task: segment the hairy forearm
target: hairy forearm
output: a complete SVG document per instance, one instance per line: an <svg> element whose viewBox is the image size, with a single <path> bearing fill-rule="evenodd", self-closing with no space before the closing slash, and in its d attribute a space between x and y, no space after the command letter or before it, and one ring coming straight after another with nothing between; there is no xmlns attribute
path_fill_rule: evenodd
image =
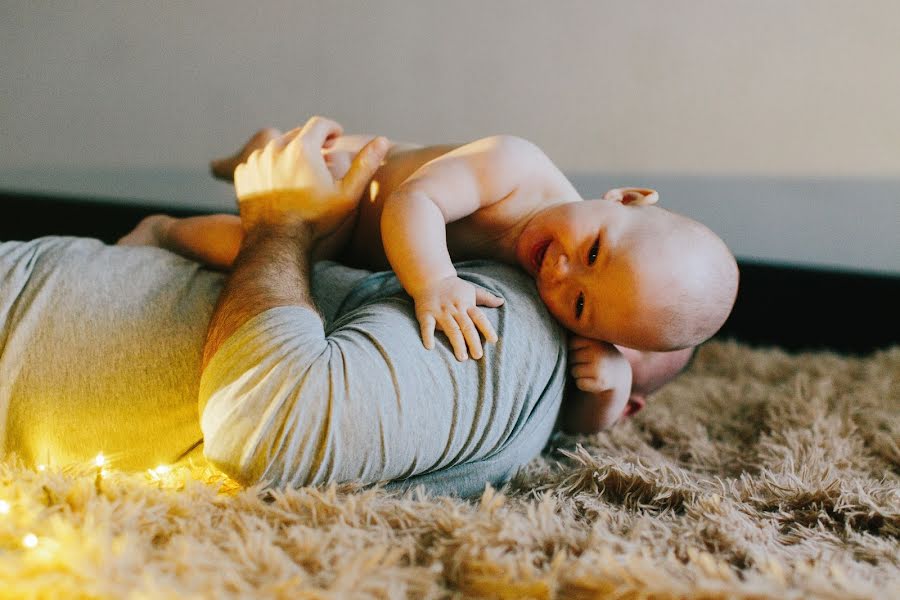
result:
<svg viewBox="0 0 900 600"><path fill-rule="evenodd" d="M407 292L414 295L430 283L456 275L447 247L446 238L446 224L443 214L427 195L415 192L407 193L393 194L386 202L381 220L382 239L386 255L397 277Z"/></svg>
<svg viewBox="0 0 900 600"><path fill-rule="evenodd" d="M300 306L316 310L310 292L309 279L313 238L310 226L301 222L286 224L257 226L247 233L213 313L209 327L202 362L204 370L223 343L245 323L254 317L272 308L283 306Z"/></svg>

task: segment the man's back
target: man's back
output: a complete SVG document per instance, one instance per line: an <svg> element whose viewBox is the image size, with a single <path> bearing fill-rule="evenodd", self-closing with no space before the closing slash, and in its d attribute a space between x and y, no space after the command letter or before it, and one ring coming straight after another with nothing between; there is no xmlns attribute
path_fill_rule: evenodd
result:
<svg viewBox="0 0 900 600"><path fill-rule="evenodd" d="M44 238L30 242L0 243L0 426L2 450L17 452L32 464L88 460L102 450L114 467L142 469L173 461L184 453L200 447L200 416L213 420L223 417L207 408L208 415L198 415L200 357L209 319L224 277L160 249L106 246L95 240L72 238ZM529 279L515 270L491 263L468 263L460 271L497 288L509 301L503 310L504 340L487 359L459 366L448 346L428 354L420 345L410 302L391 273L370 273L321 262L316 268L313 289L336 364L363 348L373 357L346 364L349 382L365 390L368 408L356 415L360 428L337 430L349 449L385 440L386 460L413 466L411 473L367 470L375 455L345 453L343 460L355 463L367 482L419 473L410 483L422 483L441 491L468 493L503 477L538 453L550 434L562 396L565 358L562 334L535 297ZM388 364L392 376L428 391L399 401L371 385L385 372L368 373L377 364ZM329 418L329 413L315 414L312 409L322 397L314 397L297 418L302 423ZM207 434L207 445L230 438L227 428ZM380 353L395 346L409 356L384 358ZM248 424L261 426L265 415L255 412ZM307 477L295 472L285 479L299 481Z"/></svg>
<svg viewBox="0 0 900 600"><path fill-rule="evenodd" d="M6 427L0 429L1 448L14 451L31 464L85 460L103 451L112 465L123 468L140 468L173 461L201 440L196 403L203 341L213 306L222 286L221 275L202 269L197 264L156 248L128 248L105 245L96 240L76 238L43 238L27 242L7 242L0 245L0 323L3 345L0 357L0 409L0 424L6 416Z"/></svg>

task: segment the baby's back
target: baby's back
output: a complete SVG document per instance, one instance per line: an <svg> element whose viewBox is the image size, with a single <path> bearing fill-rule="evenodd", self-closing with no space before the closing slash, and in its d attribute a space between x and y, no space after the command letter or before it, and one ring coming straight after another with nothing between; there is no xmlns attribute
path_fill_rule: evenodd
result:
<svg viewBox="0 0 900 600"><path fill-rule="evenodd" d="M360 202L357 222L340 262L354 267L380 271L391 269L384 252L380 229L380 222L385 200L424 164L455 149L459 145L443 145L416 147L409 144L402 144L392 150L383 166L377 171Z"/></svg>

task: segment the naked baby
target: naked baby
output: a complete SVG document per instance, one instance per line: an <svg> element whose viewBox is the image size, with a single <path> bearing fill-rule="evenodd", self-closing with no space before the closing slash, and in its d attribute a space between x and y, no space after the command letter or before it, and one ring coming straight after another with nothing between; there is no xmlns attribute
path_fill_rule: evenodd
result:
<svg viewBox="0 0 900 600"><path fill-rule="evenodd" d="M361 199L354 217L342 223L330 242L344 246L339 259L351 266L375 270L391 268L413 300L425 347L433 347L435 328L445 332L459 360L482 355L481 335L490 343L497 337L479 306L498 307L503 300L458 277L452 262L483 257L518 265L534 277L538 292L550 313L571 333L569 361L575 388L564 403L563 427L574 432L596 431L612 424L627 412L633 384L632 364L641 359L652 364L640 384L654 389L675 375L689 358L691 348L712 336L726 320L735 299L738 275L734 258L720 238L700 223L655 206L658 196L651 190L627 188L612 190L599 200L584 201L562 173L537 146L513 136L493 136L458 146L415 147L368 136L343 136L340 126L330 121L331 135L322 150L334 177L344 177L353 156L360 152L384 162ZM120 242L158 245L219 267L227 267L238 253L243 235L239 218L231 214L177 220L157 215L146 220ZM274 189L303 188L303 174L291 169L292 141L300 131L262 130L236 156L213 165L214 172L226 179L233 172L238 201L243 203Z"/></svg>

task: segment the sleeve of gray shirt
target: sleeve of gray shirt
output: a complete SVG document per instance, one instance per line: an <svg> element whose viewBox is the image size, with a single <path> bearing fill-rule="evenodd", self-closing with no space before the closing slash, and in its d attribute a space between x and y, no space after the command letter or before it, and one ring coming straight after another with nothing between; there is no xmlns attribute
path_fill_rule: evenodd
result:
<svg viewBox="0 0 900 600"><path fill-rule="evenodd" d="M307 308L279 306L249 320L225 342L204 371L200 387L201 426L208 460L245 485L264 481L277 486L297 486L338 482L392 482L389 487L406 487L422 484L436 493L479 494L487 483L499 485L541 450L552 432L564 390L566 358L565 333L546 312L529 278L517 269L482 261L457 264L460 276L506 299L499 309L484 309L499 335L498 344L486 346L483 359L457 362L445 337L439 334L434 351L423 348L411 301L391 273L368 273L330 264L317 268L314 285L325 319Z"/></svg>

